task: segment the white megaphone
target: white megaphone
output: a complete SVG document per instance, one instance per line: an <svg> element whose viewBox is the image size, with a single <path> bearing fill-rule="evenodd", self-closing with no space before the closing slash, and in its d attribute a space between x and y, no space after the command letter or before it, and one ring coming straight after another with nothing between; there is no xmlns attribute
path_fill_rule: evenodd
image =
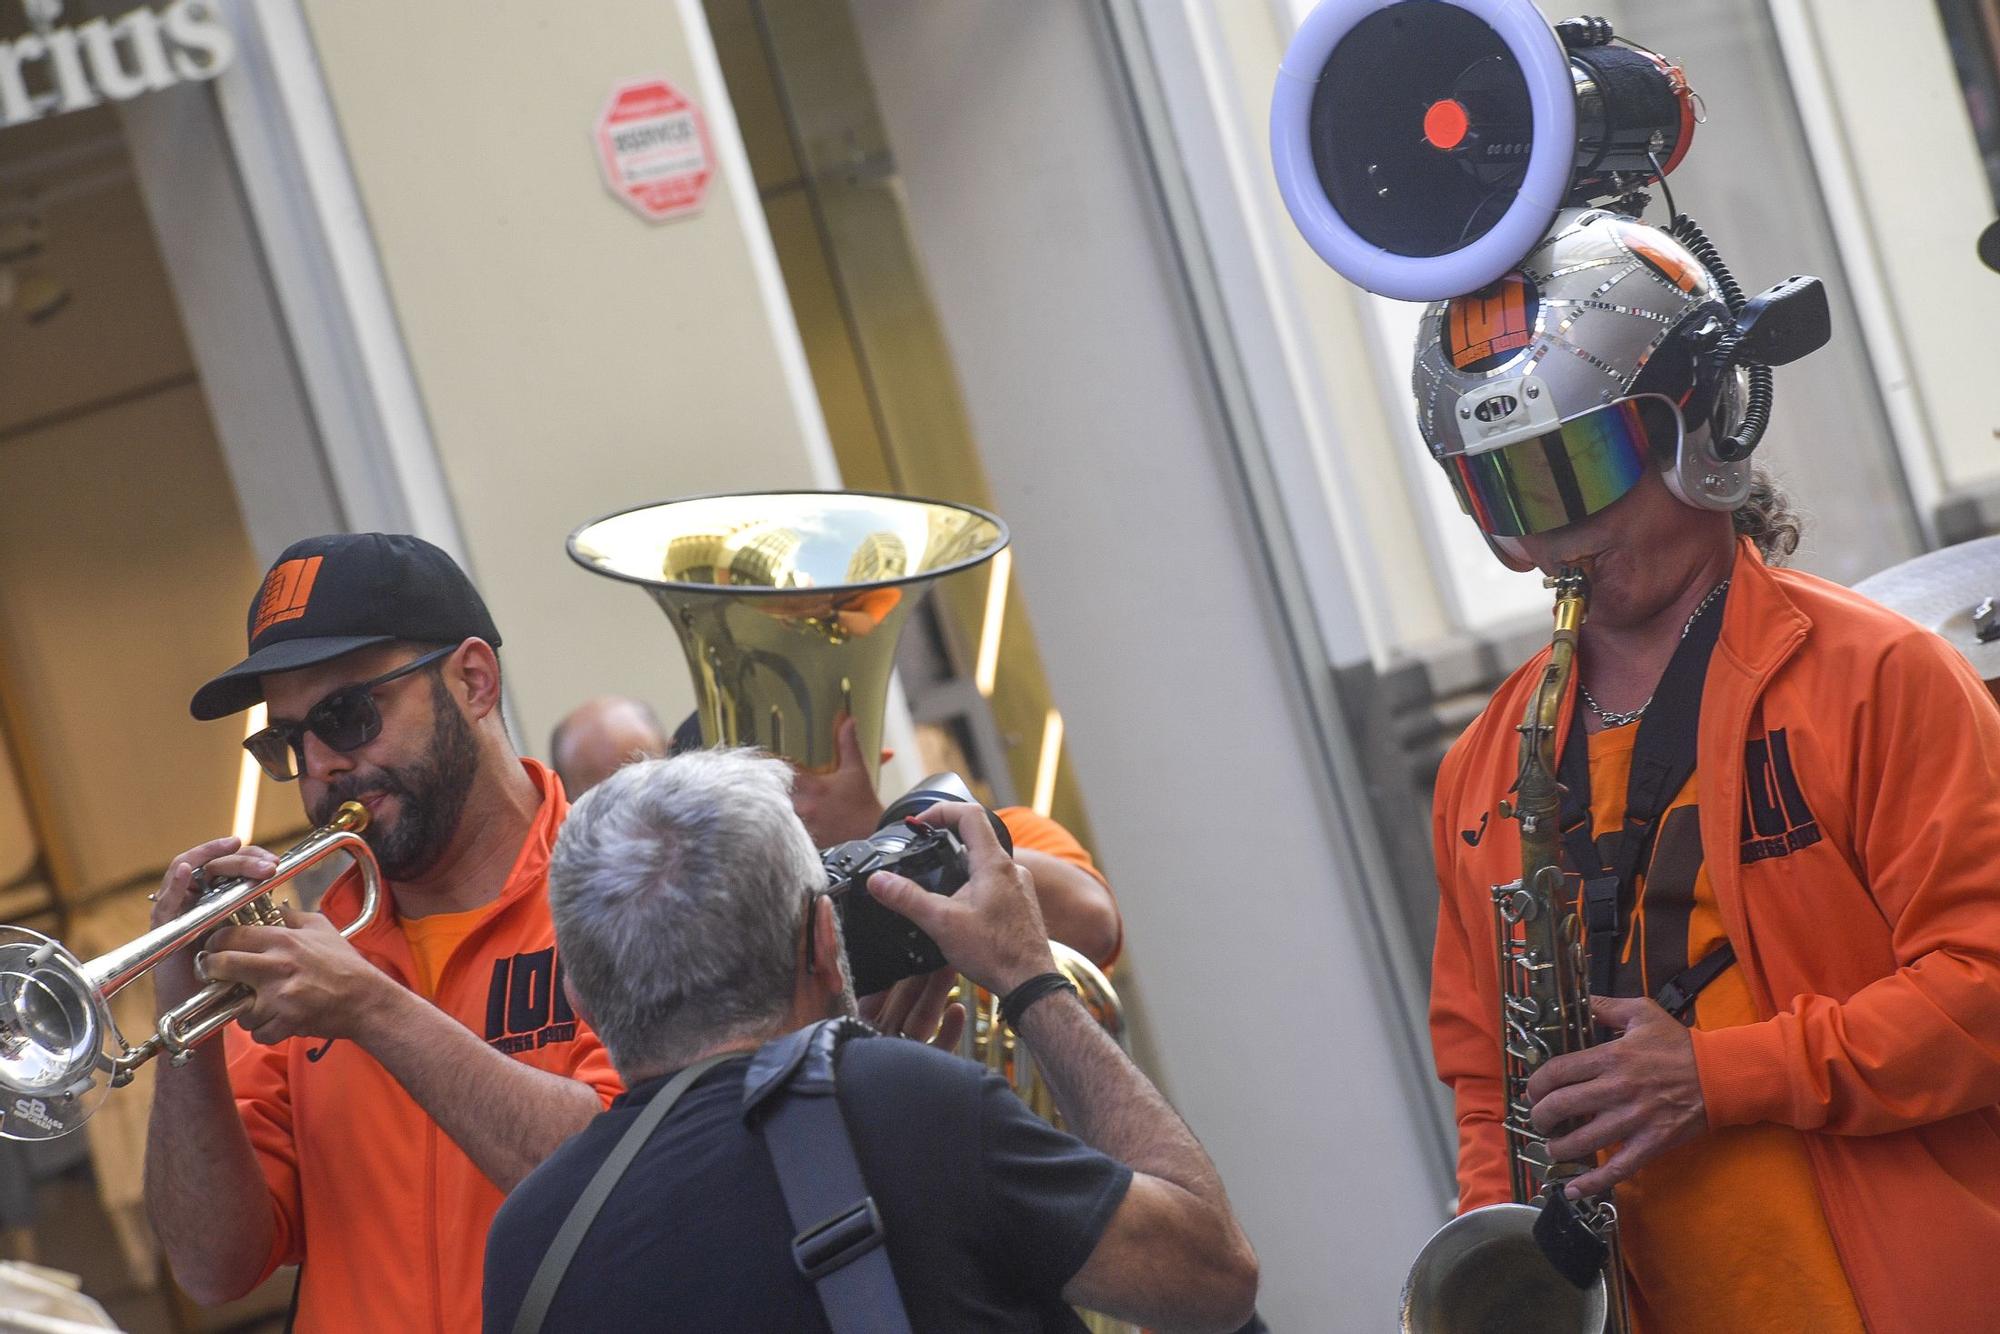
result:
<svg viewBox="0 0 2000 1334"><path fill-rule="evenodd" d="M1474 292L1503 276L1540 243L1560 209L1631 194L1676 168L1691 142L1699 107L1679 67L1653 52L1618 43L1607 21L1585 17L1551 25L1529 0L1321 0L1294 36L1281 65L1271 112L1272 152L1281 193L1296 225L1322 259L1358 286L1396 299L1428 301Z"/></svg>

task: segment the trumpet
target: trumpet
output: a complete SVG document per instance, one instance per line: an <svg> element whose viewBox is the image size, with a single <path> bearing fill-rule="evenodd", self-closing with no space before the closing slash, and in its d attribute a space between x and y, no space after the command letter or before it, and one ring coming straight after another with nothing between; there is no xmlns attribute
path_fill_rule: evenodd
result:
<svg viewBox="0 0 2000 1334"><path fill-rule="evenodd" d="M135 1048L120 1035L109 1007L110 999L173 953L206 940L215 930L232 925L283 925L284 905L272 897L277 888L336 855L348 855L362 879L363 901L353 920L340 933L349 939L375 919L383 881L374 855L360 835L370 820L365 806L347 801L333 817L280 857L275 872L265 880L229 879L208 887L184 914L84 964L55 939L19 927L0 927L0 1128L0 1137L21 1140L54 1139L82 1127L110 1089L128 1084L142 1065L164 1052L174 1066L185 1064L195 1047L244 1013L255 1000L249 987L216 980L159 1017L154 1033Z"/></svg>

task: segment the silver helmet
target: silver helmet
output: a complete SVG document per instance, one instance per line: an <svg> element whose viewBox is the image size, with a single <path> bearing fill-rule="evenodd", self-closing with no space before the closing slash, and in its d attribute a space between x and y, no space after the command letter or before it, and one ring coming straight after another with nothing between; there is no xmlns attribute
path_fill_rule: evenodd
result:
<svg viewBox="0 0 2000 1334"><path fill-rule="evenodd" d="M1422 435L1466 509L1506 558L1519 556L1509 539L1560 527L1603 509L1627 493L1649 467L1661 471L1675 497L1699 509L1730 510L1742 503L1750 489L1750 464L1718 458L1712 442L1729 438L1741 416L1745 390L1742 370L1712 376L1695 350L1695 337L1732 323L1716 278L1675 238L1615 212L1581 208L1559 214L1552 234L1511 273L1483 291L1431 304L1419 325L1413 383Z"/></svg>

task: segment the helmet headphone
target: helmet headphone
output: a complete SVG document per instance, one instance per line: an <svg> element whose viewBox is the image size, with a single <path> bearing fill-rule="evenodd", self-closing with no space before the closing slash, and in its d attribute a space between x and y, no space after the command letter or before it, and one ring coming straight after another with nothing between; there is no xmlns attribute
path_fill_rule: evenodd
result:
<svg viewBox="0 0 2000 1334"><path fill-rule="evenodd" d="M1652 394L1674 400L1682 423L1672 454L1659 450L1654 461L1664 484L1677 501L1694 509L1729 513L1746 502L1754 482L1752 463L1747 453L1735 458L1724 457L1725 449L1749 424L1750 369L1737 364L1698 372L1699 359L1693 355L1694 336L1668 339L1631 386L1632 395ZM1510 569L1524 573L1536 567L1519 538L1481 531L1492 554Z"/></svg>

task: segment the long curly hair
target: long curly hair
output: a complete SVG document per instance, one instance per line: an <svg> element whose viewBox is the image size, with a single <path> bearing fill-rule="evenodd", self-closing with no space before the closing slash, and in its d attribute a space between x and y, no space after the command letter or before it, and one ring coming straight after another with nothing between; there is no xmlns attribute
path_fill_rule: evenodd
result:
<svg viewBox="0 0 2000 1334"><path fill-rule="evenodd" d="M1769 565L1784 565L1800 544L1806 522L1768 469L1758 466L1753 469L1751 489L1744 503L1732 512L1732 522L1736 532L1751 539Z"/></svg>

